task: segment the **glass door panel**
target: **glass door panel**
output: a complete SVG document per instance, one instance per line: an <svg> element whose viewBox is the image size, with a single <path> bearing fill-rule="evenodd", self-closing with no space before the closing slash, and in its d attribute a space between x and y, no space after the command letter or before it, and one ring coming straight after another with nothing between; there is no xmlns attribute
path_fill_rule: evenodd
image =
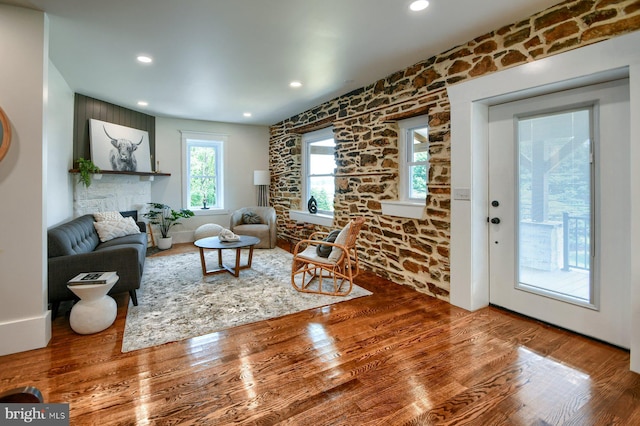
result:
<svg viewBox="0 0 640 426"><path fill-rule="evenodd" d="M518 267L518 281L515 287L579 304L593 305L592 254L592 236L593 152L591 140L592 128L592 107L558 112L531 117L521 117L517 118L518 170Z"/></svg>

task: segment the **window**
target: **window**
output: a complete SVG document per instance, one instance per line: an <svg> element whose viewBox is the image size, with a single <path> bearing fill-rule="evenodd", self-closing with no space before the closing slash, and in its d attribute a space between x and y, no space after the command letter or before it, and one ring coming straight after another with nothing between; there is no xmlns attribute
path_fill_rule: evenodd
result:
<svg viewBox="0 0 640 426"><path fill-rule="evenodd" d="M203 213L210 210L224 209L223 186L223 151L227 136L204 133L182 132L183 160L183 207L193 210L197 213Z"/></svg>
<svg viewBox="0 0 640 426"><path fill-rule="evenodd" d="M419 203L425 203L427 192L427 181L429 161L429 139L428 116L419 116L399 122L400 132L399 149L400 147L400 196L401 200Z"/></svg>
<svg viewBox="0 0 640 426"><path fill-rule="evenodd" d="M305 203L313 196L317 202L318 212L319 214L333 215L334 208L335 176L336 163L335 162L335 145L332 128L328 128L305 134L302 138L304 152L303 161L303 191Z"/></svg>

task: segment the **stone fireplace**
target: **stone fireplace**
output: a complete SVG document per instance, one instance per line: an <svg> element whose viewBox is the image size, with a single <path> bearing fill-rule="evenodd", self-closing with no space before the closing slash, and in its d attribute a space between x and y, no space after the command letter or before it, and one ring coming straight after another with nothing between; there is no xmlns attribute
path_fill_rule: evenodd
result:
<svg viewBox="0 0 640 426"><path fill-rule="evenodd" d="M153 177L133 175L115 174L104 174L99 178L93 177L91 184L88 188L77 182L77 178L74 179L74 217L101 211L118 211L137 210L140 218L148 209L147 203L151 202L151 185Z"/></svg>

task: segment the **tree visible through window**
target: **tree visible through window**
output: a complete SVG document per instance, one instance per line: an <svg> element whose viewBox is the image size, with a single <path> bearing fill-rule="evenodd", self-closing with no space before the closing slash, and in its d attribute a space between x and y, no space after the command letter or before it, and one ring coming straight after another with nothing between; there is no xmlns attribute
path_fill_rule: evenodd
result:
<svg viewBox="0 0 640 426"><path fill-rule="evenodd" d="M199 134L191 134L183 133L184 159L184 178L185 186L184 190L185 208L196 210L219 209L223 208L223 186L222 177L224 136Z"/></svg>

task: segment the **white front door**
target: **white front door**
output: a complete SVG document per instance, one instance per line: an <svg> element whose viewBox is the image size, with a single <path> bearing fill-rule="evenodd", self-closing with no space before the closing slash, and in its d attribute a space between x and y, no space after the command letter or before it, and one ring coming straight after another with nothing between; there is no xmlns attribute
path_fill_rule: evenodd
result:
<svg viewBox="0 0 640 426"><path fill-rule="evenodd" d="M626 348L630 346L630 256L628 252L630 223L629 104L629 84L625 79L493 106L489 111L489 195L488 218L490 274L490 303Z"/></svg>

